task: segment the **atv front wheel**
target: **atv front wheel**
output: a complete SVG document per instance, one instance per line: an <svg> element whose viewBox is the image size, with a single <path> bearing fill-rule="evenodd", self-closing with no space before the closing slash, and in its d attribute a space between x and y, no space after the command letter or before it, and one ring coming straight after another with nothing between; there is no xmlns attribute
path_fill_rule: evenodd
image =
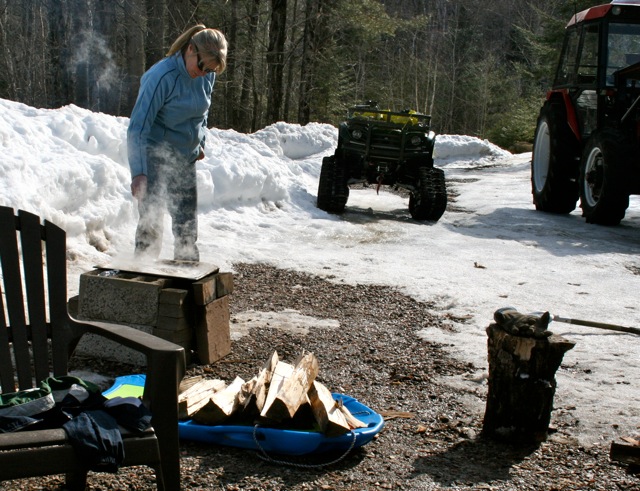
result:
<svg viewBox="0 0 640 491"><path fill-rule="evenodd" d="M344 168L337 165L335 156L331 156L323 158L319 182L317 200L317 207L330 213L343 213L349 194L349 189L345 177Z"/></svg>
<svg viewBox="0 0 640 491"><path fill-rule="evenodd" d="M413 219L420 221L438 221L444 213L447 203L447 195L445 178L443 169L422 167L418 169L419 179L415 190L411 193L409 201L409 210Z"/></svg>
<svg viewBox="0 0 640 491"><path fill-rule="evenodd" d="M547 101L541 109L536 128L531 167L531 177L533 200L537 210L541 211L566 214L575 209L579 195L577 181L578 168L577 161L579 154L577 142L568 125L564 108L560 103Z"/></svg>
<svg viewBox="0 0 640 491"><path fill-rule="evenodd" d="M594 133L587 143L583 155L579 184L581 205L584 217L588 223L604 225L617 225L622 219L629 204L629 193L625 190L623 173L628 163L632 151L615 132L605 130Z"/></svg>

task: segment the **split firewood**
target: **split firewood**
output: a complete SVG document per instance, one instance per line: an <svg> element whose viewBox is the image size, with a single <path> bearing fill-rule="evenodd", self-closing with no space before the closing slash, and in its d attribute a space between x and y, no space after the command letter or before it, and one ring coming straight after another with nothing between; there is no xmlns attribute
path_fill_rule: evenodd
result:
<svg viewBox="0 0 640 491"><path fill-rule="evenodd" d="M179 391L179 394L184 392L192 386L204 379L203 375L198 375L200 376L187 377L183 379L180 383L178 393Z"/></svg>
<svg viewBox="0 0 640 491"><path fill-rule="evenodd" d="M260 414L261 418L266 416L266 412L276 398L280 389L287 377L288 377L294 372L294 366L286 362L278 361L272 373L271 378L263 408Z"/></svg>
<svg viewBox="0 0 640 491"><path fill-rule="evenodd" d="M232 383L226 387L214 393L210 398L205 405L201 408L193 415L193 419L196 423L206 425L215 425L224 422L235 411L238 406L238 394L245 382L241 377L236 377Z"/></svg>
<svg viewBox="0 0 640 491"><path fill-rule="evenodd" d="M215 392L223 389L226 384L221 380L208 380L201 377L193 377L201 379L192 384L188 384L188 388L180 393L178 397L179 419L186 419L191 417L207 403Z"/></svg>
<svg viewBox="0 0 640 491"><path fill-rule="evenodd" d="M634 446L640 446L640 442L638 439L624 436L620 438L627 443Z"/></svg>
<svg viewBox="0 0 640 491"><path fill-rule="evenodd" d="M279 385L275 398L271 399L269 405L265 405L260 415L271 420L280 422L286 419L292 418L300 406L305 402L306 396L318 373L318 362L316 357L311 353L307 353L302 355L298 358L292 371Z"/></svg>
<svg viewBox="0 0 640 491"><path fill-rule="evenodd" d="M249 404L251 398L254 397L254 392L258 377L254 376L253 378L243 384L238 394L238 405L240 410L244 410Z"/></svg>
<svg viewBox="0 0 640 491"><path fill-rule="evenodd" d="M258 374L245 384L241 390L239 403L246 414L260 414L264 406L267 395L267 389L272 379L273 374L279 361L277 351L274 351L271 357L267 360Z"/></svg>
<svg viewBox="0 0 640 491"><path fill-rule="evenodd" d="M343 401L338 400L336 402L340 411L342 412L345 418L351 429L364 428L368 426L368 425L360 420L352 414L349 410L342 402Z"/></svg>
<svg viewBox="0 0 640 491"><path fill-rule="evenodd" d="M351 430L350 425L344 413L334 399L328 388L318 381L314 381L308 393L308 395L314 416L322 432L328 437L339 436L344 434Z"/></svg>

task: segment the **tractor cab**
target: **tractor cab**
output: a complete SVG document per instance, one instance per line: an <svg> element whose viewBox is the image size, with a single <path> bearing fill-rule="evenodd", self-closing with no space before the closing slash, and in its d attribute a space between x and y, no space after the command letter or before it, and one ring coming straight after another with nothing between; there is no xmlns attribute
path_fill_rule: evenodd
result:
<svg viewBox="0 0 640 491"><path fill-rule="evenodd" d="M564 42L554 81L538 118L532 162L532 191L534 204L538 210L557 213L568 213L574 210L578 199L587 222L609 225L620 223L628 206L629 195L640 193L640 165L638 157L638 143L640 136L640 1L626 0L614 0L610 3L589 8L573 15L566 27Z"/></svg>

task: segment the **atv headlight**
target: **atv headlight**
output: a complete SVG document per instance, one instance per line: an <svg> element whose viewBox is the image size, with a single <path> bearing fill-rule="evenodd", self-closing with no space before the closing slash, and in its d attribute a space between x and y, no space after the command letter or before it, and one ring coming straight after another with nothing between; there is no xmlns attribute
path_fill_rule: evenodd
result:
<svg viewBox="0 0 640 491"><path fill-rule="evenodd" d="M420 144L422 140L420 136L416 135L412 137L411 137L410 141L411 145L417 146L420 145Z"/></svg>
<svg viewBox="0 0 640 491"><path fill-rule="evenodd" d="M363 135L362 131L358 129L354 129L351 134L352 134L352 137L357 140L361 139Z"/></svg>

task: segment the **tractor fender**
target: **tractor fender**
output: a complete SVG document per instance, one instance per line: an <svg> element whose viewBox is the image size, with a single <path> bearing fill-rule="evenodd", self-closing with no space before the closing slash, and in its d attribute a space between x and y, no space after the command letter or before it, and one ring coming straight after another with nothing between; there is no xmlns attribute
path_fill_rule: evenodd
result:
<svg viewBox="0 0 640 491"><path fill-rule="evenodd" d="M579 129L576 113L567 89L555 89L557 90L552 90L547 93L547 101L556 98L561 98L563 104L566 110L567 118L567 123L578 142L582 142L582 138Z"/></svg>

